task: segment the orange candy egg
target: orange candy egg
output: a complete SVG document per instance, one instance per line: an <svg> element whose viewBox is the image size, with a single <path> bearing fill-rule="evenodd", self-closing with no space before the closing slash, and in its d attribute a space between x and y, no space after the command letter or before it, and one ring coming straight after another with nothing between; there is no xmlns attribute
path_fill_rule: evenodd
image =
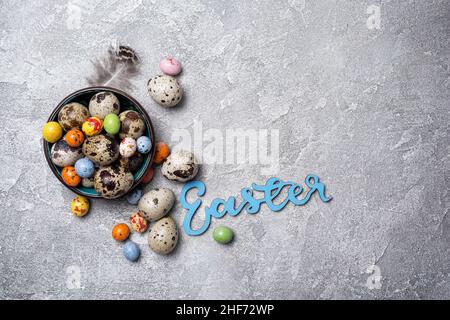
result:
<svg viewBox="0 0 450 320"><path fill-rule="evenodd" d="M130 230L127 224L123 223L122 223L115 225L112 230L112 236L115 240L119 241L123 241L127 239L130 233Z"/></svg>
<svg viewBox="0 0 450 320"><path fill-rule="evenodd" d="M77 174L75 170L75 167L71 166L67 166L62 169L61 175L64 181L68 186L75 187L79 185L81 181L81 179Z"/></svg>
<svg viewBox="0 0 450 320"><path fill-rule="evenodd" d="M155 151L154 162L156 164L160 164L169 156L170 152L169 146L165 143L161 142L158 142L155 147Z"/></svg>
<svg viewBox="0 0 450 320"><path fill-rule="evenodd" d="M65 137L65 139L69 146L74 147L79 147L84 141L84 135L82 131L76 128L69 131L68 131Z"/></svg>

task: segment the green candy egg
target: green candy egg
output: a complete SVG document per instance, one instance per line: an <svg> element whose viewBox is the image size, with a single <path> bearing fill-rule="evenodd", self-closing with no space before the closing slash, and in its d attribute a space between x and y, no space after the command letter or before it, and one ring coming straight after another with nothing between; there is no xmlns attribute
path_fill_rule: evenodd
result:
<svg viewBox="0 0 450 320"><path fill-rule="evenodd" d="M103 126L106 132L113 135L117 134L120 130L120 125L121 123L119 118L118 115L114 114L108 114L104 119Z"/></svg>
<svg viewBox="0 0 450 320"><path fill-rule="evenodd" d="M213 235L213 239L217 242L223 244L227 244L233 240L234 234L233 230L227 227L223 226L219 226L214 229Z"/></svg>

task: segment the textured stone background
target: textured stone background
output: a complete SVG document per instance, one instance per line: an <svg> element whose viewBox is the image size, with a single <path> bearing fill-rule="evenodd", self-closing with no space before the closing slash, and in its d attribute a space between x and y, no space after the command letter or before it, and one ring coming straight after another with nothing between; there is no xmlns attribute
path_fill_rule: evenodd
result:
<svg viewBox="0 0 450 320"><path fill-rule="evenodd" d="M0 254L0 298L52 299L59 298L191 298L306 299L371 298L450 298L450 194L449 121L450 117L449 38L449 1L302 1L157 1L143 0L121 1L22 1L4 0L0 2L0 89L1 157L0 200L2 207ZM159 140L169 141L174 128L190 128L194 119L202 121L205 128L280 129L280 178L301 181L310 171L319 175L334 199L326 204L315 199L305 207L289 206L276 214L264 208L258 215L222 219L236 231L236 240L231 246L220 246L211 240L211 231L196 239L182 234L177 251L168 257L158 256L147 247L145 237L132 236L142 246L141 262L132 265L122 257L121 246L110 239L111 226L127 219L133 207L124 200L93 202L91 213L84 220L72 217L69 207L73 194L61 185L48 169L41 148L40 130L52 109L65 95L87 85L84 78L92 69L89 59L101 55L114 39L133 46L143 57L143 71L132 94L145 105L155 124ZM146 80L157 73L159 58L168 55L178 56L185 66L181 81L187 93L183 106L169 111L155 105L146 93ZM200 177L207 185L206 201L235 194L244 186L266 180L258 166L204 165ZM381 30L369 29L366 24L370 4L381 8ZM369 290L367 268L374 264L381 269L381 288ZM178 193L182 186L165 180L159 172L149 187L166 186ZM185 214L178 203L171 214L180 225Z"/></svg>

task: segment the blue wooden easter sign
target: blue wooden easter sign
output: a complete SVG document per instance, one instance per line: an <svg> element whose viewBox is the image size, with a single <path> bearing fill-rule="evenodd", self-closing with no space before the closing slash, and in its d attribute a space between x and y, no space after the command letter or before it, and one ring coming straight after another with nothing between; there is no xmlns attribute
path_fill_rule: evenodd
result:
<svg viewBox="0 0 450 320"><path fill-rule="evenodd" d="M321 201L328 202L333 198L325 196L325 185L321 183L316 175L310 174L305 179L305 184L309 189L304 197L299 199L298 196L303 193L303 187L299 184L290 181L284 182L277 178L271 178L266 181L265 185L258 185L254 183L249 187L244 188L239 192L243 200L236 208L236 198L231 196L226 200L219 198L214 199L209 206L205 206L205 218L202 226L197 229L192 229L191 224L194 216L202 203L202 200L198 199L191 203L186 200L187 195L190 190L197 189L197 197L203 197L206 191L206 187L204 183L200 181L191 181L184 185L180 195L180 202L183 208L188 210L183 223L183 228L186 233L191 236L197 236L202 234L209 228L212 217L218 219L222 218L227 214L231 216L237 216L245 208L248 214L256 214L264 203L274 212L280 211L290 202L297 206L303 206L309 201L314 193L317 192ZM288 187L288 195L283 201L277 204L273 201L285 187ZM262 192L264 196L258 199L253 196L254 191Z"/></svg>

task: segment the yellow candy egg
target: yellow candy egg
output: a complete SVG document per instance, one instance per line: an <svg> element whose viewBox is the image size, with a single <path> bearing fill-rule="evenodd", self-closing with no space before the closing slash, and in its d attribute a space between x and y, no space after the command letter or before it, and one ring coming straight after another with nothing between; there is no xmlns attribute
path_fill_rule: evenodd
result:
<svg viewBox="0 0 450 320"><path fill-rule="evenodd" d="M88 136L93 136L98 134L101 132L103 127L103 123L101 119L97 117L90 117L83 123L82 127L82 131Z"/></svg>
<svg viewBox="0 0 450 320"><path fill-rule="evenodd" d="M62 128L58 122L52 121L45 124L42 131L43 138L48 142L50 143L54 143L61 139L63 132Z"/></svg>
<svg viewBox="0 0 450 320"><path fill-rule="evenodd" d="M71 205L71 209L73 214L79 217L81 217L87 214L90 206L89 201L86 197L80 196L76 196L72 201Z"/></svg>

